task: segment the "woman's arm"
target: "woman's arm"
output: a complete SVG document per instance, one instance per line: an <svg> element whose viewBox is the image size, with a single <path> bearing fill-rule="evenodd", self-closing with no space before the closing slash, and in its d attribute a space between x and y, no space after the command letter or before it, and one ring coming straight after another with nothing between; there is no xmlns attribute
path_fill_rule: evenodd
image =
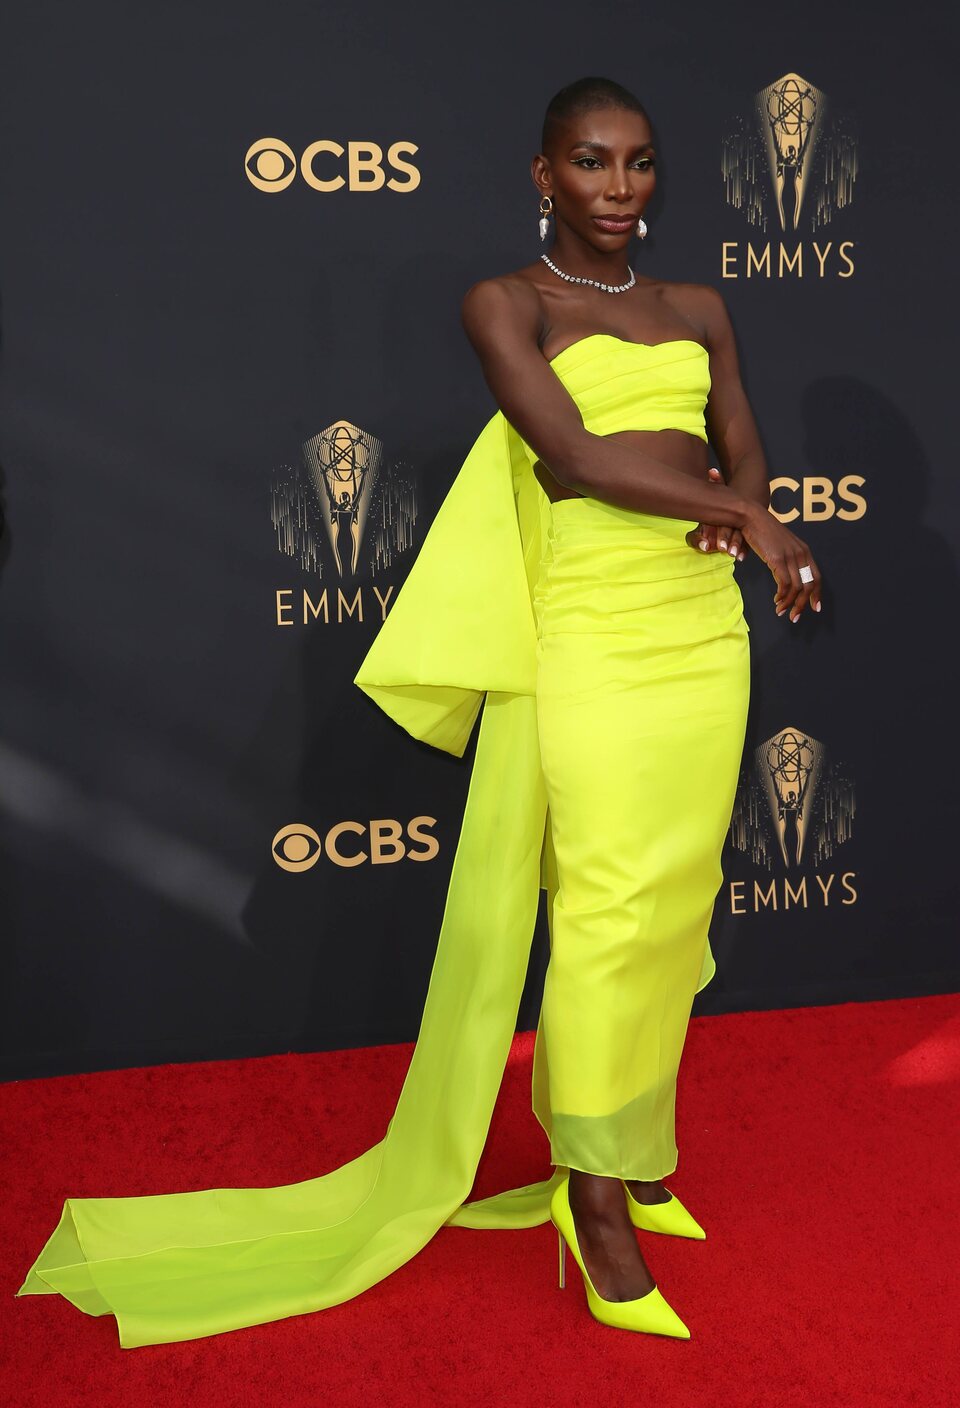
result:
<svg viewBox="0 0 960 1408"><path fill-rule="evenodd" d="M696 285L696 316L704 327L710 360L711 386L705 413L707 432L721 466L723 479L715 478L712 482L725 482L749 501L765 509L769 508L769 475L756 424L741 381L738 357L733 330L724 301L719 293L709 285ZM709 521L701 521L687 539L707 552L722 550L742 560L745 555L745 542L740 528L728 523L717 523L715 518Z"/></svg>
<svg viewBox="0 0 960 1408"><path fill-rule="evenodd" d="M601 501L650 514L731 526L742 531L743 538L765 562L778 584L774 600L778 616L788 611L795 621L809 601L819 610L821 578L808 546L775 518L764 502L735 486L698 480L623 442L587 431L575 401L540 351L541 312L537 291L524 279L486 279L468 289L462 304L462 324L481 362L484 377L501 411L560 484ZM756 454L747 463L750 425L757 435L745 396L740 404L727 395L733 427L720 426L718 450L738 456L736 467L748 489L758 492ZM812 583L801 582L799 572L807 564L813 571Z"/></svg>
<svg viewBox="0 0 960 1408"><path fill-rule="evenodd" d="M710 286L701 286L701 301L699 305L703 317L710 359L711 387L705 412L706 428L728 485L736 484L740 492L765 508L769 508L769 475L755 420L741 381L739 362L732 326L722 296Z"/></svg>
<svg viewBox="0 0 960 1408"><path fill-rule="evenodd" d="M624 443L586 430L577 403L541 353L538 343L541 321L539 300L533 287L522 280L491 279L472 286L462 300L462 324L481 362L484 378L504 415L562 485L612 505L674 518L716 521L717 514L738 527L746 523L754 504L732 487L700 481Z"/></svg>

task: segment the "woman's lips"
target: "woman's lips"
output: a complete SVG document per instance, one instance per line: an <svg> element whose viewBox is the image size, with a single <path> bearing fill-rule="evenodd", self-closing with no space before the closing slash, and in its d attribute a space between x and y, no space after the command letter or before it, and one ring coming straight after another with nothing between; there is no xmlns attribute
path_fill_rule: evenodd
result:
<svg viewBox="0 0 960 1408"><path fill-rule="evenodd" d="M611 233L623 233L635 225L638 217L634 216L627 217L592 217L599 228Z"/></svg>

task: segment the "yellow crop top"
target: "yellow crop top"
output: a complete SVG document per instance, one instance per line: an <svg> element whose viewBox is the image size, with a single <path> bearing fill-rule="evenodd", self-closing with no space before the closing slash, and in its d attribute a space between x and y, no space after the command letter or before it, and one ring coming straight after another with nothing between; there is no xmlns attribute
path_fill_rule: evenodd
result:
<svg viewBox="0 0 960 1408"><path fill-rule="evenodd" d="M624 430L680 429L707 441L704 411L711 384L708 350L694 340L672 340L656 344L637 343L599 332L584 337L557 354L549 363L579 406L586 429L601 436ZM532 448L520 440L532 465L539 458Z"/></svg>

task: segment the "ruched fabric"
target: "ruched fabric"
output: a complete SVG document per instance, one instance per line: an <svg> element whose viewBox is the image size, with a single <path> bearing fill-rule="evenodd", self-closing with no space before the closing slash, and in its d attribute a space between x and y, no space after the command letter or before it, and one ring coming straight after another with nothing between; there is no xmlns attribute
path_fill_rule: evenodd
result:
<svg viewBox="0 0 960 1408"><path fill-rule="evenodd" d="M711 383L709 356L702 343L681 338L656 344L629 342L610 334L592 334L572 344L552 358L550 364L578 404L585 428L595 435L606 435L625 430L678 429L707 441L704 410ZM521 444L532 465L537 459L536 452L522 440Z"/></svg>
<svg viewBox="0 0 960 1408"><path fill-rule="evenodd" d="M563 1168L537 1183L468 1202L516 1024L541 886L548 889L552 951L534 1071L534 1109L561 1151L588 1150L602 1162L647 1168L669 1163L673 1066L693 995L716 971L706 932L724 827L723 802L739 757L736 717L745 704L744 635L731 559L701 557L679 542L690 523L648 518L586 502L551 507L532 473L530 454L513 427L497 412L475 442L354 682L411 736L462 757L480 715L475 761L418 1039L400 1096L381 1141L337 1169L305 1182L266 1188L217 1188L131 1198L66 1198L61 1218L17 1294L60 1293L88 1315L114 1314L122 1347L191 1339L314 1311L352 1298L409 1260L445 1225L525 1228L548 1220L549 1195ZM619 428L649 427L645 398L659 398L655 421L670 423L670 402L683 394L703 396L704 358L687 357L687 393L673 343L647 348L597 334L568 349L553 365L586 417L617 386ZM603 1003L622 980L623 990L609 1014L613 1034L592 1049ZM589 805L604 858L600 870L576 813ZM665 1055L660 1080L651 1084L652 1052L659 1042ZM565 1006L583 1000L583 1020L566 1023ZM618 758L623 792L610 783ZM678 900L681 873L690 903ZM630 1129L632 1111L648 1129Z"/></svg>

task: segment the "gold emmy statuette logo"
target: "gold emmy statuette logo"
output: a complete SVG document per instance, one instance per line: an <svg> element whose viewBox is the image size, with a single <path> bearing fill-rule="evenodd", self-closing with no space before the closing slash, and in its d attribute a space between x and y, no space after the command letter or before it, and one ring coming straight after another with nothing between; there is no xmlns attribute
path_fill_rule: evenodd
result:
<svg viewBox="0 0 960 1408"><path fill-rule="evenodd" d="M370 192L385 188L404 195L417 189L421 180L420 170L404 158L415 155L420 148L410 141L394 141L386 151L377 143L370 141L349 141L345 146L336 140L322 139L312 142L298 159L289 145L278 138L261 138L251 144L244 157L244 171L251 184L259 191L271 194L287 189L299 171L304 182L313 189L323 193L335 192L345 188L350 192ZM388 177L387 170L397 173Z"/></svg>
<svg viewBox="0 0 960 1408"><path fill-rule="evenodd" d="M359 559L360 544L382 455L382 442L346 421L338 421L304 444L302 448L308 474L318 499L324 523L340 577L356 575Z"/></svg>
<svg viewBox="0 0 960 1408"><path fill-rule="evenodd" d="M825 107L825 97L818 89L795 74L787 74L757 94L756 102L767 146L767 159L781 230L797 230L800 212L810 178L812 159Z"/></svg>
<svg viewBox="0 0 960 1408"><path fill-rule="evenodd" d="M813 796L822 765L823 747L819 742L792 729L787 729L763 744L762 761L762 775L767 791L767 797L784 864L788 868L799 864L810 825Z"/></svg>
<svg viewBox="0 0 960 1408"><path fill-rule="evenodd" d="M323 578L325 567L337 577L336 597L324 587L296 589L289 586L277 589L275 609L277 625L351 620L362 621L370 611L383 622L394 587L390 583L384 592L372 580L364 593L365 579L378 577L412 546L418 511L417 495L410 467L400 460L387 461L382 440L349 421L340 419L301 444L300 463L279 465L273 473L271 487L271 518L279 551L296 559L302 571Z"/></svg>
<svg viewBox="0 0 960 1408"><path fill-rule="evenodd" d="M738 117L723 139L722 171L726 201L761 235L784 237L775 241L723 242L723 274L724 278L753 277L852 277L854 240L832 241L819 234L852 201L858 170L857 142L848 116L832 110L825 93L801 75L791 72L782 75L755 94L749 112ZM818 235L805 246L801 233Z"/></svg>
<svg viewBox="0 0 960 1408"><path fill-rule="evenodd" d="M850 839L855 808L854 785L842 766L830 760L824 744L799 728L786 727L759 745L740 777L729 834L734 848L748 856L755 867L776 872L767 884L737 880L730 882L731 913L785 909L837 902L844 906L856 903L855 871L827 871L827 865L838 848Z"/></svg>
<svg viewBox="0 0 960 1408"><path fill-rule="evenodd" d="M290 872L301 872L312 868L323 855L332 863L342 868L353 868L365 864L380 865L396 863L405 859L417 862L431 861L439 854L439 843L431 831L438 819L424 815L412 818L405 827L395 819L376 819L365 824L345 819L332 825L321 838L317 831L305 824L292 823L280 828L270 844L273 857L279 867Z"/></svg>

